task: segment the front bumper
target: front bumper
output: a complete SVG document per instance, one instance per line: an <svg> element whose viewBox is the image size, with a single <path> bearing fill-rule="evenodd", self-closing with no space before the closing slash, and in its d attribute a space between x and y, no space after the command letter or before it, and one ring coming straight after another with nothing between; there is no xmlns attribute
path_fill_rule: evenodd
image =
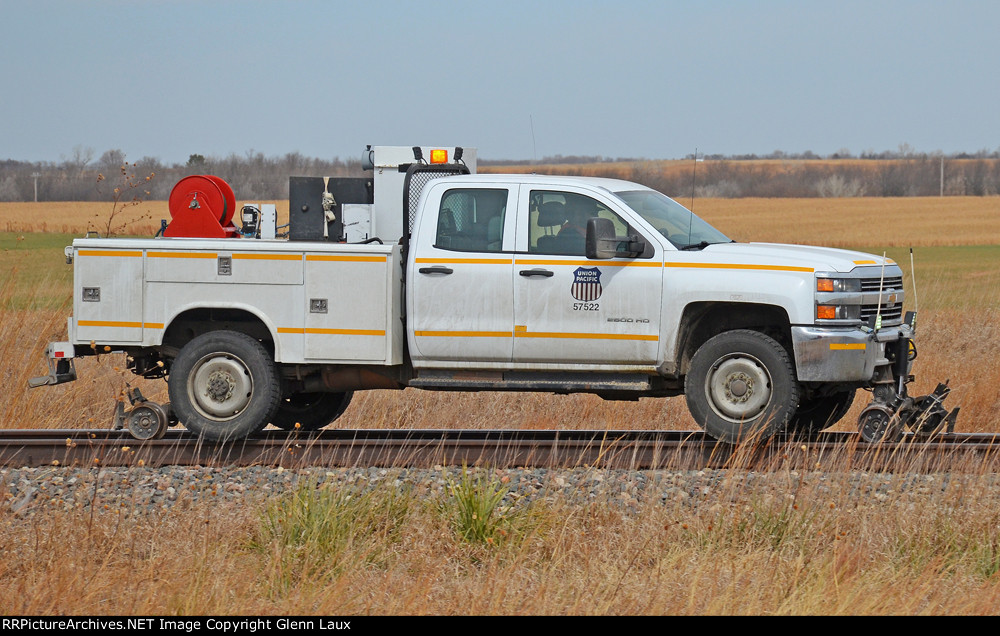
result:
<svg viewBox="0 0 1000 636"><path fill-rule="evenodd" d="M804 326L793 326L791 330L793 347L798 378L801 382L869 382L873 380L877 368L891 364L886 353L886 345L905 338L910 340L914 333L908 324L886 327L875 333L857 328L843 328Z"/></svg>

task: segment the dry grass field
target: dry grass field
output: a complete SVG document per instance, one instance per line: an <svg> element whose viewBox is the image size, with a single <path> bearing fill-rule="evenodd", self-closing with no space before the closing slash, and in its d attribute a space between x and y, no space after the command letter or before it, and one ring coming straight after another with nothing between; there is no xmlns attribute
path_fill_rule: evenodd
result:
<svg viewBox="0 0 1000 636"><path fill-rule="evenodd" d="M545 482L532 505L505 500L505 514L487 512L493 534L475 539L464 533L456 506L503 493L503 474L479 470L479 482L463 485L452 471L441 479L458 485L438 491L397 491L390 477L365 494L334 482L337 472L318 473L326 485L236 504L177 506L153 512L128 499L110 501L95 513L92 506L39 508L31 515L14 514L7 506L5 472L0 470L0 614L805 614L996 614L1000 608L1000 492L992 477L969 465L960 475L891 476L882 490L864 485L879 476L848 473L777 472L765 487L737 467L706 491L630 502L606 494L582 504ZM1000 237L997 225L1000 198L948 198L939 199L696 200L695 211L738 240L796 242L886 251L905 268L909 309L913 303L907 247L915 247L920 306L915 392L929 392L937 381L952 379L951 406L962 405L959 430L996 432L1000 398ZM65 336L71 269L62 263L62 247L102 213L97 204L0 204L0 379L0 427L107 427L116 400L128 383L139 384L148 397L165 399L164 381L136 382L117 355L81 361L77 383L28 391L27 379L44 371L44 343ZM692 428L683 398L616 403L589 396L517 394L456 394L408 391L359 393L338 425L353 427ZM862 393L838 430L850 430L868 396ZM165 203L151 203L152 219L166 216Z"/></svg>
<svg viewBox="0 0 1000 636"><path fill-rule="evenodd" d="M89 231L97 231L104 237L112 204L104 202L0 202L0 232L28 232L69 233L82 236ZM153 236L160 227L160 219L171 220L167 201L146 201L123 209L113 223L116 235ZM288 200L259 203L273 203L277 206L279 226L288 222ZM245 203L238 200L238 205Z"/></svg>
<svg viewBox="0 0 1000 636"><path fill-rule="evenodd" d="M1000 541L996 521L1000 508L995 481L985 475L908 477L781 472L751 481L739 468L721 473L691 494L661 484L667 495L634 502L628 497L635 480L658 475L619 475L594 469L574 475L582 479L622 479L623 493L578 501L559 493L559 474L547 474L532 502L514 501L499 510L488 505L504 492L505 471L439 472L443 487L421 485L409 491L394 484L396 470L365 490L344 480L338 470L298 476L305 485L240 505L207 503L151 511L126 496L105 498L101 513L92 514L84 507L50 507L24 519L0 515L0 615L102 614L203 616L208 615L360 615L353 626L364 626L363 615L875 615L994 615L1000 605ZM470 523L461 507L483 502L481 524ZM82 491L95 490L96 472L83 478ZM103 481L135 477L116 473ZM209 491L195 482L188 489Z"/></svg>
<svg viewBox="0 0 1000 636"><path fill-rule="evenodd" d="M1000 245L1000 201L995 197L854 197L850 198L800 198L742 199L710 198L695 199L693 207L698 215L739 241L801 243L838 247L868 246L872 248L986 245ZM83 234L90 229L104 233L111 204L92 202L57 202L53 203L0 203L0 232L35 232ZM160 228L160 219L171 220L166 201L151 201L126 209L117 225L123 226L117 234L151 236ZM288 222L288 201L271 201L277 205L279 225ZM691 208L691 199L682 197L677 201Z"/></svg>

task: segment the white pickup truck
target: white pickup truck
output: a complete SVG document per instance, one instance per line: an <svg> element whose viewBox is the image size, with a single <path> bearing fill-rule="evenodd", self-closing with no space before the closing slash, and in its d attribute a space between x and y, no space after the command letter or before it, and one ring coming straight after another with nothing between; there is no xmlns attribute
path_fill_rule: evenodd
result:
<svg viewBox="0 0 1000 636"><path fill-rule="evenodd" d="M136 375L168 378L170 405L156 405L139 397L123 421L138 438L157 437L175 421L211 440L239 439L268 425L318 429L340 416L355 390L415 387L434 390L588 392L613 401L684 394L693 417L712 437L733 442L785 430L814 432L832 425L849 410L858 388L873 389L874 402L862 414L860 428L866 440L894 438L908 425L927 431L955 421L939 406L943 395L907 398L915 319L903 314L903 273L896 264L879 256L828 248L734 242L667 196L636 183L608 179L531 175L476 175L474 150L466 149L370 147L367 153L373 179L291 179L289 239L275 237L273 214L254 217L255 206L243 207L244 229L234 227L231 195L220 208L197 182L171 194L172 222L185 231L151 239L77 239L66 253L75 262L74 303L67 341L48 345L49 375L31 381L36 386L75 380L74 357L121 350Z"/></svg>

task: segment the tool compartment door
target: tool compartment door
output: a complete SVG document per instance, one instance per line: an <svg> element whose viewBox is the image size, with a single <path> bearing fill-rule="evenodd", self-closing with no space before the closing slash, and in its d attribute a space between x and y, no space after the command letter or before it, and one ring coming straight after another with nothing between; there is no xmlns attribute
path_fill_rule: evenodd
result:
<svg viewBox="0 0 1000 636"><path fill-rule="evenodd" d="M402 341L399 337L399 271L398 248L394 246L379 246L380 253L365 252L307 253L305 259L304 351L306 360L330 362L367 362L377 364L397 364L401 362Z"/></svg>
<svg viewBox="0 0 1000 636"><path fill-rule="evenodd" d="M74 300L75 342L82 343L93 341L108 345L121 344L136 344L142 342L143 320L142 288L143 284L143 251L139 249L94 246L96 247L75 247Z"/></svg>

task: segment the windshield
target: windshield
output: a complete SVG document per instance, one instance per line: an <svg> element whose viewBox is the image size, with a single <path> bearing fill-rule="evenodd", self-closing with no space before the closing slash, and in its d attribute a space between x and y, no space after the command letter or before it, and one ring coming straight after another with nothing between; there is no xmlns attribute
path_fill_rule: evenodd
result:
<svg viewBox="0 0 1000 636"><path fill-rule="evenodd" d="M615 192L615 194L665 237L678 249L702 248L711 244L733 242L729 238L719 231L675 201L659 192L651 190Z"/></svg>

